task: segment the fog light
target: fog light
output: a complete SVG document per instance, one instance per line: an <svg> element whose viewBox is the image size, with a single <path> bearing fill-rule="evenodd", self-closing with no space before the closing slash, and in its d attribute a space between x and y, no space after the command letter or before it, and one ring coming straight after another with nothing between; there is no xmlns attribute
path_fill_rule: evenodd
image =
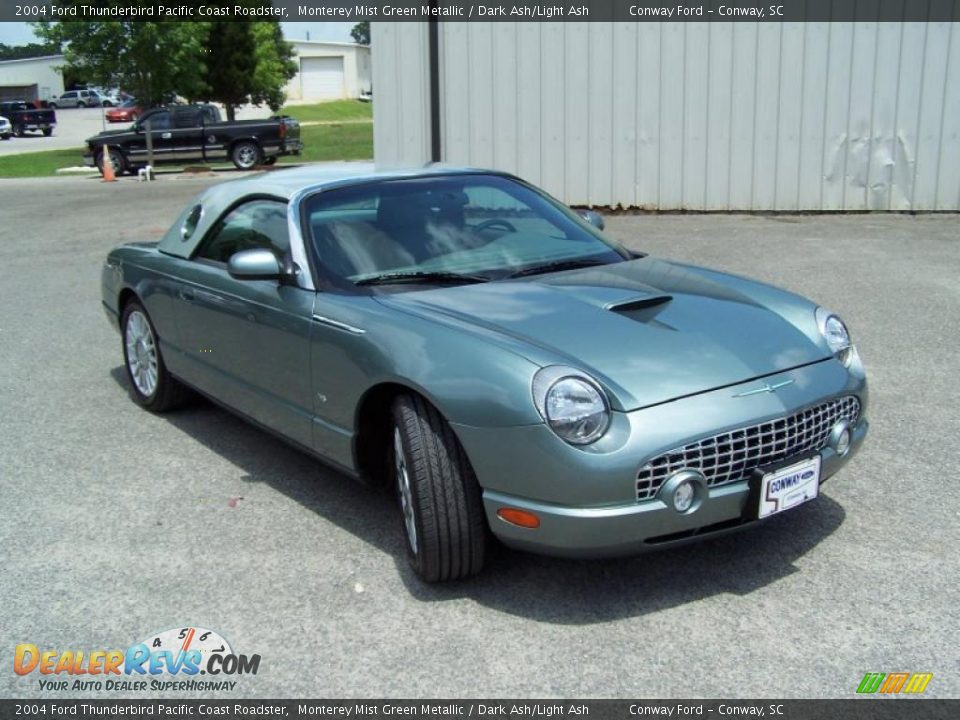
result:
<svg viewBox="0 0 960 720"><path fill-rule="evenodd" d="M829 443L838 456L844 456L849 452L851 441L851 434L848 420L840 420L832 429L830 434Z"/></svg>
<svg viewBox="0 0 960 720"><path fill-rule="evenodd" d="M673 501L674 509L680 513L685 513L690 509L694 501L696 492L692 481L685 481L678 486L673 495Z"/></svg>

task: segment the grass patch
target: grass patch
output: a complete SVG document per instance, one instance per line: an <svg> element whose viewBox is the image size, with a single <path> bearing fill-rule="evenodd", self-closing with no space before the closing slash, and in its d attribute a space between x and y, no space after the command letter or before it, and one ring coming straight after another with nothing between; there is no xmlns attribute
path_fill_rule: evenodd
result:
<svg viewBox="0 0 960 720"><path fill-rule="evenodd" d="M372 121L372 103L353 100L339 100L308 105L293 105L285 106L280 110L281 114L288 115L302 122L313 121L329 122L351 120L349 121L363 120Z"/></svg>
<svg viewBox="0 0 960 720"><path fill-rule="evenodd" d="M278 164L293 164L305 162L348 160L368 160L373 158L373 124L344 124L301 127L301 140L305 144L301 156L285 156L278 160Z"/></svg>
<svg viewBox="0 0 960 720"><path fill-rule="evenodd" d="M309 162L349 160L368 160L373 158L373 123L353 123L310 126L301 128L301 139L305 146L300 156L286 156L279 158L278 164L288 165ZM55 175L57 169L83 165L84 148L76 148L29 153L0 157L0 178L42 177ZM157 172L176 171L187 165L196 166L198 161L179 165L161 165L157 167ZM213 168L234 167L228 163L216 163Z"/></svg>
<svg viewBox="0 0 960 720"><path fill-rule="evenodd" d="M34 152L0 157L0 178L15 178L45 176L54 175L57 169L68 167L83 166L83 160L84 148L76 148ZM13 140L7 142L17 142Z"/></svg>

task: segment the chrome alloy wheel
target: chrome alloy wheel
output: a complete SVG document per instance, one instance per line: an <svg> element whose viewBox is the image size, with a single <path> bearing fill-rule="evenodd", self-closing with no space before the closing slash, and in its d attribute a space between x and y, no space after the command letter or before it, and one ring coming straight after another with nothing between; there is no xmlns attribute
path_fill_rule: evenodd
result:
<svg viewBox="0 0 960 720"><path fill-rule="evenodd" d="M138 391L144 396L148 398L152 396L156 390L158 379L158 360L156 344L150 325L144 314L138 310L134 310L128 317L125 329L125 341L128 371Z"/></svg>
<svg viewBox="0 0 960 720"><path fill-rule="evenodd" d="M245 168L250 168L255 166L257 161L257 152L255 148L249 145L243 145L236 153L238 164Z"/></svg>
<svg viewBox="0 0 960 720"><path fill-rule="evenodd" d="M406 465L399 428L395 428L394 439L395 470L402 512L408 540L412 552L416 555L418 551L418 541L412 493L409 475Z"/></svg>

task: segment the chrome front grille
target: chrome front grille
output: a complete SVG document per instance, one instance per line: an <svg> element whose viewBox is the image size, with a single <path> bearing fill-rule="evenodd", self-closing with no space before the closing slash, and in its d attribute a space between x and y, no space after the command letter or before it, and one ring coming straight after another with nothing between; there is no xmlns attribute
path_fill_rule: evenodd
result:
<svg viewBox="0 0 960 720"><path fill-rule="evenodd" d="M739 481L749 476L756 468L775 463L793 456L820 449L826 444L830 430L839 420L844 419L855 425L860 413L860 403L855 396L845 396L778 419L712 436L662 454L652 459L639 470L636 485L637 501L649 500L657 493L662 483L676 471L686 468L699 470L706 478L710 487Z"/></svg>

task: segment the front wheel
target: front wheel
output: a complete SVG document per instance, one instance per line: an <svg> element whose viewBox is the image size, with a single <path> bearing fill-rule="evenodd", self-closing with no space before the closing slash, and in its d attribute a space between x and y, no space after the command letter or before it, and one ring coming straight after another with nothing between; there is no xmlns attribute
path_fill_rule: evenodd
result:
<svg viewBox="0 0 960 720"><path fill-rule="evenodd" d="M114 148L110 148L110 155L111 163L113 167L115 175L119 176L124 174L127 170L127 163L123 154L118 150ZM102 175L104 171L103 152L102 149L97 155L96 160L98 168Z"/></svg>
<svg viewBox="0 0 960 720"><path fill-rule="evenodd" d="M124 309L121 320L124 359L127 377L130 383L131 395L136 403L149 410L156 412L164 412L182 404L189 395L189 391L166 370L154 327L144 307L137 300L131 300Z"/></svg>
<svg viewBox="0 0 960 720"><path fill-rule="evenodd" d="M48 103L48 105L49 108L55 110L57 109L57 104L52 102Z"/></svg>
<svg viewBox="0 0 960 720"><path fill-rule="evenodd" d="M52 128L43 128L42 131L43 136L47 137L51 136L53 131Z"/></svg>
<svg viewBox="0 0 960 720"><path fill-rule="evenodd" d="M236 144L231 153L231 158L234 165L241 170L251 170L262 162L262 153L258 144L251 141L243 141Z"/></svg>
<svg viewBox="0 0 960 720"><path fill-rule="evenodd" d="M17 137L21 138L24 137L25 133L23 126L19 125L13 125L13 134Z"/></svg>
<svg viewBox="0 0 960 720"><path fill-rule="evenodd" d="M264 159L262 163L265 166L272 166L276 164L277 160L277 156L272 156Z"/></svg>
<svg viewBox="0 0 960 720"><path fill-rule="evenodd" d="M454 580L477 574L483 567L488 539L480 488L466 454L446 420L424 398L414 395L402 395L393 406L394 431L392 439L393 469L409 560L416 573L427 582Z"/></svg>

